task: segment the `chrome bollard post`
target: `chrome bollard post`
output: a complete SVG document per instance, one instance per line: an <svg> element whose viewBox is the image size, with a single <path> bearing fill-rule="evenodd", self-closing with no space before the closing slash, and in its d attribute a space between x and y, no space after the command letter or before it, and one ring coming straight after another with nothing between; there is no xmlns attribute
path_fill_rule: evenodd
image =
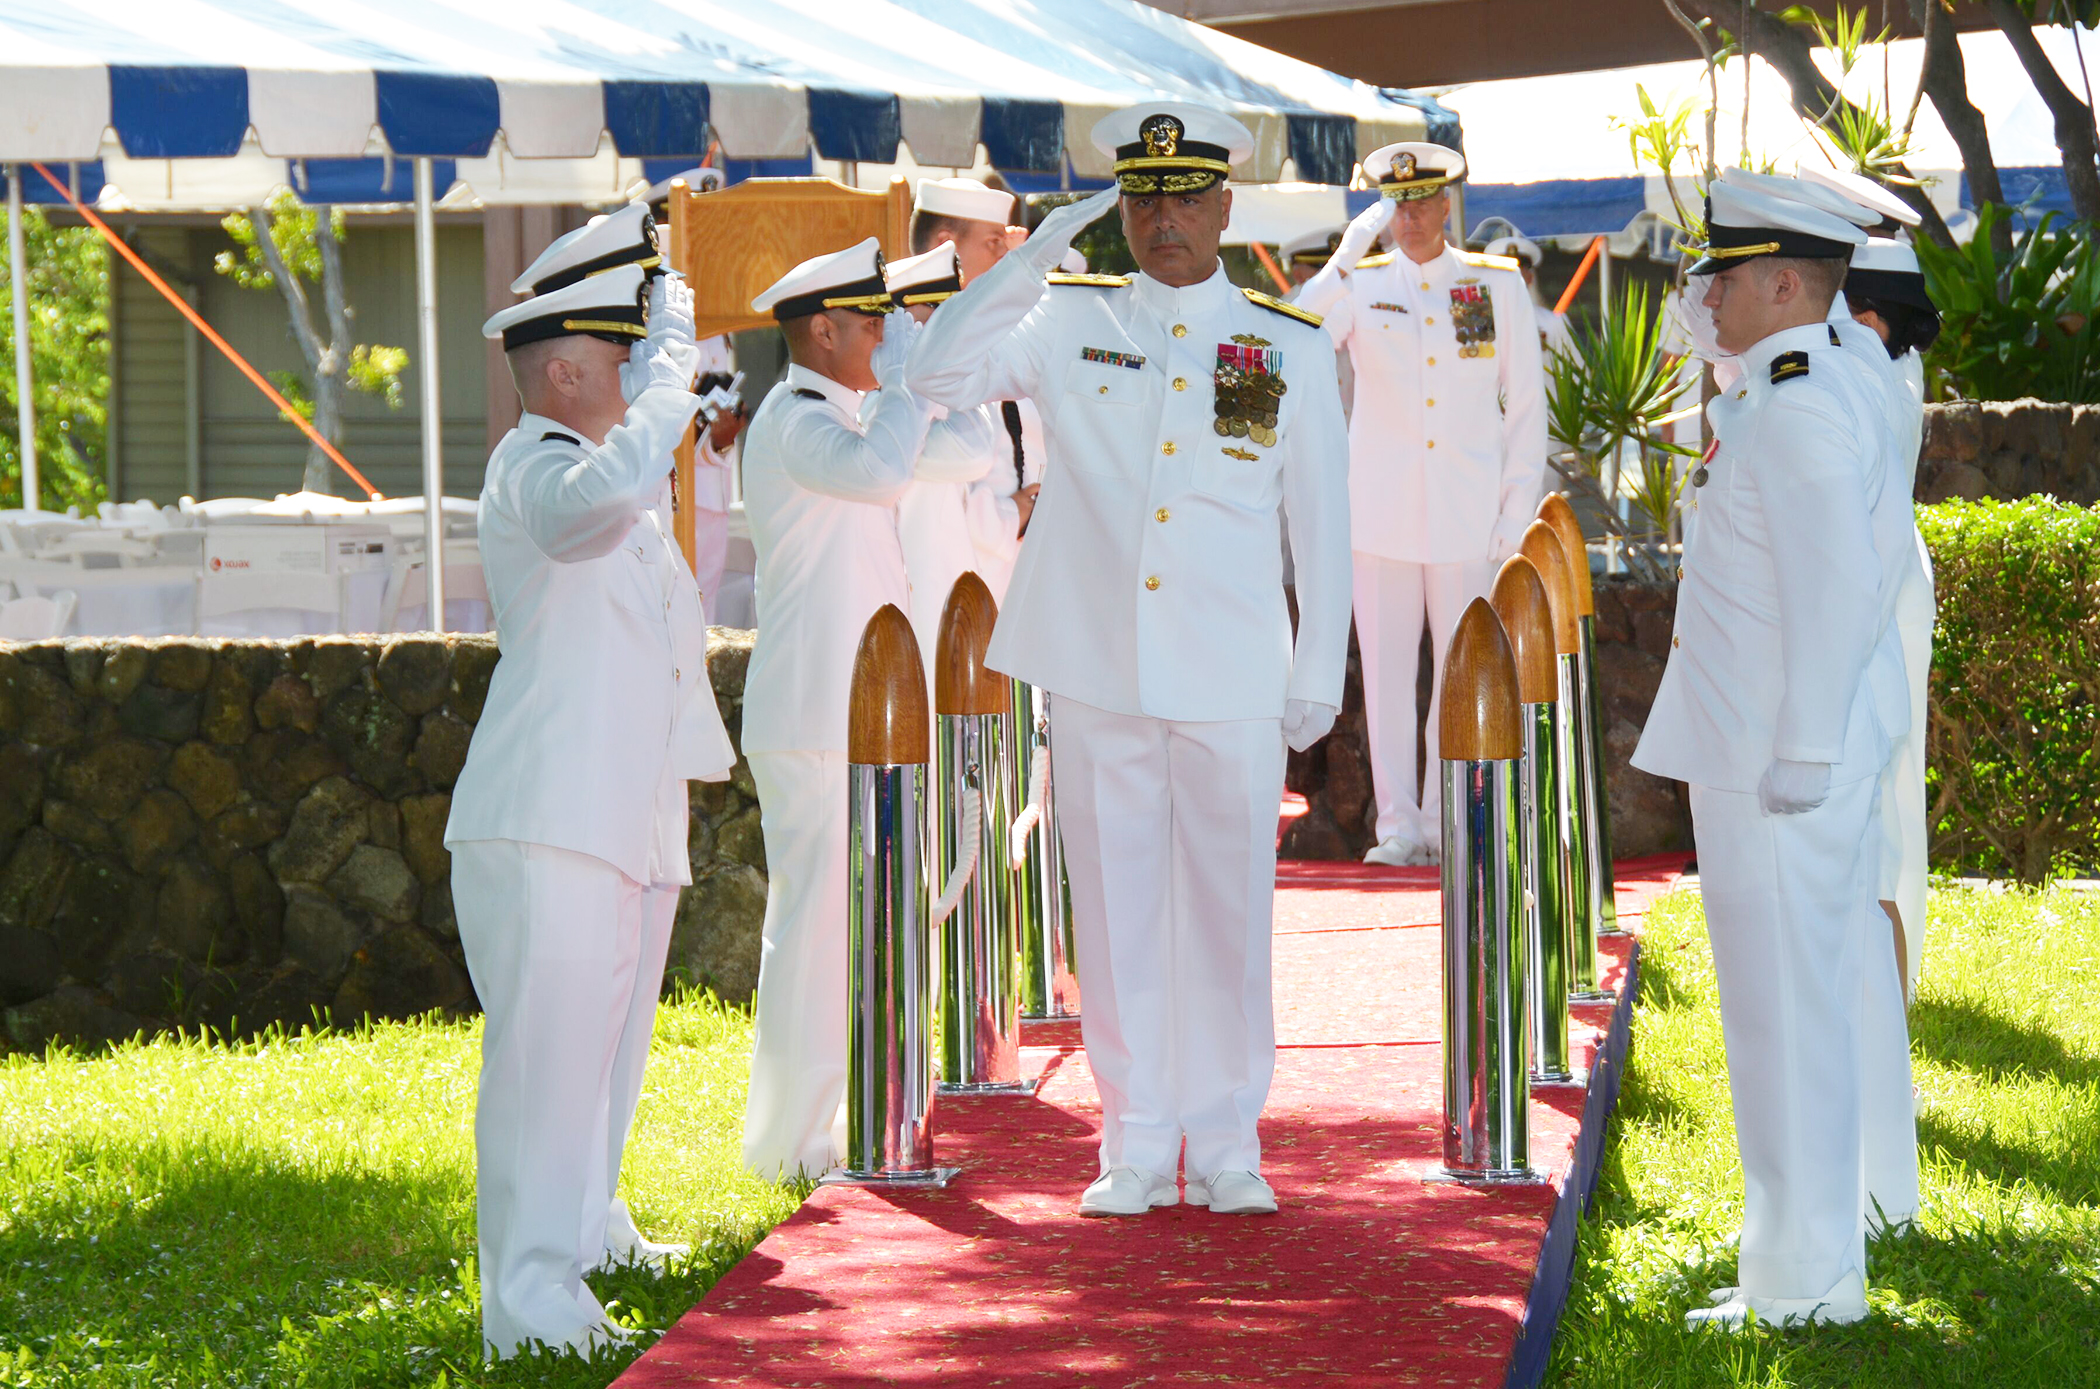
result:
<svg viewBox="0 0 2100 1389"><path fill-rule="evenodd" d="M1012 682L1012 706L1019 735L1012 773L1016 814L1033 805L1035 813L1013 847L1018 863L1017 918L1022 960L1022 1013L1030 1021L1077 1020L1081 1008L1074 968L1069 890L1055 816L1055 778L1049 692L1019 680ZM1040 757L1043 769L1039 785L1035 765Z"/></svg>
<svg viewBox="0 0 2100 1389"><path fill-rule="evenodd" d="M1588 852L1588 819L1580 787L1580 732L1575 715L1579 634L1572 575L1564 550L1552 525L1537 520L1526 529L1519 551L1533 562L1546 588L1554 627L1558 698L1557 758L1561 772L1556 799L1561 843L1566 861L1565 892L1568 926L1567 989L1570 1002L1609 1002L1614 996L1598 990L1598 960L1595 936L1596 918L1592 912Z"/></svg>
<svg viewBox="0 0 2100 1389"><path fill-rule="evenodd" d="M1560 783L1565 771L1559 753L1563 715L1548 593L1535 565L1522 554L1509 558L1498 573L1489 596L1514 653L1523 740L1518 793L1527 968L1525 978L1530 1034L1530 1079L1533 1084L1567 1084L1576 1079L1571 1066L1567 977L1569 941L1566 862L1559 815Z"/></svg>
<svg viewBox="0 0 2100 1389"><path fill-rule="evenodd" d="M823 1182L894 1187L945 1185L960 1169L935 1165L931 1124L934 1096L931 1042L932 962L927 922L928 892L921 859L929 745L924 669L906 617L895 605L884 605L865 628L854 666L848 737L848 926L850 1027L846 1157Z"/></svg>
<svg viewBox="0 0 2100 1389"><path fill-rule="evenodd" d="M1439 727L1443 778L1442 863L1444 1050L1443 1173L1446 1179L1485 1183L1537 1181L1528 1161L1529 1043L1519 801L1522 723L1514 653L1487 600L1475 599L1462 617L1447 652Z"/></svg>
<svg viewBox="0 0 2100 1389"><path fill-rule="evenodd" d="M1574 716L1578 726L1581 796L1587 834L1584 840L1588 910L1598 936L1625 934L1617 926L1614 867L1600 687L1597 674L1594 591L1580 524L1568 499L1562 493L1551 493L1540 503L1539 518L1554 527L1568 561L1579 623Z"/></svg>
<svg viewBox="0 0 2100 1389"><path fill-rule="evenodd" d="M1006 680L984 667L984 655L996 618L996 604L980 577L967 571L955 584L944 608L935 661L936 754L939 807L935 819L934 882L946 884L932 914L941 942L939 1090L943 1093L1031 1093L1036 1083L1020 1077L1016 918L1017 875L1005 849L1012 815L1010 764L1018 748Z"/></svg>

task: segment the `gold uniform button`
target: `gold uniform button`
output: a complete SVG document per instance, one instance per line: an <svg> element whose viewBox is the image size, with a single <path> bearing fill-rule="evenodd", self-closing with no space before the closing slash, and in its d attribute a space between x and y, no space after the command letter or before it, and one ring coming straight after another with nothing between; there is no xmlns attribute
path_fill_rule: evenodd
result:
<svg viewBox="0 0 2100 1389"><path fill-rule="evenodd" d="M1161 446L1161 450L1164 455L1174 455L1177 451L1177 444L1172 440L1164 442Z"/></svg>
<svg viewBox="0 0 2100 1389"><path fill-rule="evenodd" d="M1684 572L1682 564L1675 567L1675 576L1677 580L1681 582L1684 577Z"/></svg>
<svg viewBox="0 0 2100 1389"><path fill-rule="evenodd" d="M1432 288L1428 282L1422 282L1420 285L1421 290L1426 291Z"/></svg>
<svg viewBox="0 0 2100 1389"><path fill-rule="evenodd" d="M1148 577L1145 581L1145 586L1148 591L1155 591L1159 589L1161 585L1161 579L1156 575Z"/></svg>
<svg viewBox="0 0 2100 1389"><path fill-rule="evenodd" d="M1187 328L1181 324L1175 324L1172 328L1173 335L1178 338L1186 337L1187 333Z"/></svg>
<svg viewBox="0 0 2100 1389"><path fill-rule="evenodd" d="M1681 647L1681 639L1673 635L1672 644L1673 649Z"/></svg>
<svg viewBox="0 0 2100 1389"><path fill-rule="evenodd" d="M1433 440L1426 441L1426 447L1430 449L1434 449L1435 445Z"/></svg>
<svg viewBox="0 0 2100 1389"><path fill-rule="evenodd" d="M1427 365L1433 366L1437 363L1435 357L1432 356L1427 358Z"/></svg>
<svg viewBox="0 0 2100 1389"><path fill-rule="evenodd" d="M1428 398L1426 404L1430 407L1434 407L1435 403L1436 403L1434 398Z"/></svg>
<svg viewBox="0 0 2100 1389"><path fill-rule="evenodd" d="M1433 325L1435 321L1434 315L1426 315L1424 319L1425 324Z"/></svg>
<svg viewBox="0 0 2100 1389"><path fill-rule="evenodd" d="M1172 383L1173 389L1177 391L1184 391L1187 387L1187 383L1186 378L1180 377L1175 377Z"/></svg>
<svg viewBox="0 0 2100 1389"><path fill-rule="evenodd" d="M1170 512L1166 507L1161 507L1156 511L1155 516L1156 521L1160 523L1166 523L1170 518Z"/></svg>
<svg viewBox="0 0 2100 1389"><path fill-rule="evenodd" d="M1098 387L1098 393L1105 396L1105 395L1109 394L1110 388L1104 385Z"/></svg>

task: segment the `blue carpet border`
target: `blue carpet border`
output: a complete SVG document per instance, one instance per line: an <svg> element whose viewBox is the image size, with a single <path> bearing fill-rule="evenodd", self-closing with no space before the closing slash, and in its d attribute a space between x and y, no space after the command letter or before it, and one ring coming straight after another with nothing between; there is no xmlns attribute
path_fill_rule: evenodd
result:
<svg viewBox="0 0 2100 1389"><path fill-rule="evenodd" d="M1542 1383L1550 1358L1552 1342L1572 1284L1580 1217L1588 1208L1599 1177L1609 1122L1616 1106L1630 1043L1632 1011L1639 985L1640 939L1631 940L1623 984L1608 1027L1592 1060L1582 1120L1571 1164L1562 1184L1540 1253L1505 1380L1505 1389L1533 1389Z"/></svg>

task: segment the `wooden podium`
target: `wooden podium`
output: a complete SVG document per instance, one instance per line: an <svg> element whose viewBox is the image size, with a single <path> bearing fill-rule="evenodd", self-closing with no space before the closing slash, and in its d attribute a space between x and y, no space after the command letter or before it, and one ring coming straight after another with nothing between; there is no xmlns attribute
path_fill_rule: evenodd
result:
<svg viewBox="0 0 2100 1389"><path fill-rule="evenodd" d="M693 291L697 338L767 326L773 319L750 309L750 301L796 264L820 254L846 249L871 235L877 237L886 258L907 254L912 198L906 181L899 177L884 191L854 189L829 178L751 179L716 192L695 192L682 179L671 184L665 250L669 265L685 275ZM676 455L679 504L675 520L677 539L691 564L695 551L695 523L690 506L697 431L689 430Z"/></svg>

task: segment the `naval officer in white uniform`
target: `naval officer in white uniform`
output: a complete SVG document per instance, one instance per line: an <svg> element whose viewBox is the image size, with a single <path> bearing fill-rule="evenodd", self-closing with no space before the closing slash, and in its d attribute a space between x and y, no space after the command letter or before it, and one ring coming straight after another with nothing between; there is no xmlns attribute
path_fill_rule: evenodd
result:
<svg viewBox="0 0 2100 1389"><path fill-rule="evenodd" d="M1324 317L1327 331L1354 363L1356 388L1349 424L1354 607L1376 807L1376 840L1365 861L1393 865L1434 861L1441 843L1438 734L1442 667L1452 630L1468 602L1486 593L1499 562L1516 551L1541 495L1547 449L1544 376L1532 300L1514 262L1452 248L1445 241L1450 186L1465 176L1463 156L1438 145L1408 142L1374 150L1363 166L1383 196L1350 224L1326 266L1299 290L1295 303ZM1419 645L1426 616L1437 674L1424 738L1430 775L1421 778L1417 762L1416 687ZM1388 223L1400 247L1391 254L1366 255Z"/></svg>
<svg viewBox="0 0 2100 1389"><path fill-rule="evenodd" d="M1673 651L1633 763L1646 772L1689 782L1745 1182L1739 1285L1689 1315L1693 1325L1741 1326L1753 1310L1762 1321L1854 1321L1865 1315L1863 1096L1874 1087L1878 1040L1902 1025L1890 934L1874 900L1880 850L1875 816L1879 779L1908 711L1891 603L1906 557L1886 526L1885 490L1902 484L1881 375L1825 321L1852 249L1867 238L1855 223L1804 203L1717 181L1707 208L1708 247L1695 272L1713 276L1706 298L1719 348L1738 357L1742 375L1710 408L1717 449L1692 476Z"/></svg>
<svg viewBox="0 0 2100 1389"><path fill-rule="evenodd" d="M1185 1172L1187 1200L1225 1214L1273 1212L1256 1127L1275 1067L1270 968L1276 817L1287 745L1303 748L1327 732L1339 708L1348 622L1346 444L1329 343L1311 315L1227 281L1216 252L1231 204L1224 178L1252 141L1237 121L1202 107L1162 102L1129 107L1096 125L1094 144L1113 157L1118 186L1049 215L1027 242L941 309L923 330L909 367L912 387L953 408L1024 395L1040 407L1052 462L988 654L992 667L1050 691L1061 825L1071 882L1084 1042L1104 1107L1098 1177L1080 1198L1082 1215L1134 1215L1182 1200L1174 1174ZM1076 233L1118 200L1139 275L1051 275ZM1298 626L1294 642L1282 585L1277 515L1286 502L1297 569Z"/></svg>
<svg viewBox="0 0 2100 1389"><path fill-rule="evenodd" d="M689 882L687 780L723 780L735 760L706 675L706 632L697 586L672 538L668 480L672 447L696 414L690 294L676 277L647 277L639 264L621 263L495 314L483 331L503 342L525 413L491 455L480 505L480 545L502 654L453 797L446 835L461 942L486 1019L475 1131L483 1340L500 1357L531 1341L586 1350L616 1333L581 1276L608 1255L663 1257L681 1249L647 1244L613 1194L642 1079L679 888Z"/></svg>
<svg viewBox="0 0 2100 1389"><path fill-rule="evenodd" d="M758 632L746 679L741 741L757 785L768 864L768 895L756 1005L756 1035L743 1143L744 1164L762 1177L821 1176L843 1150L842 1110L848 1061L846 737L851 670L865 624L886 603L908 612L911 600L896 505L915 476L938 477L982 466L983 440L955 439L947 422L932 426L934 407L905 388L902 366L918 324L891 298L877 241L871 237L856 246L801 263L752 301L753 311L772 314L786 337L791 365L755 413L743 445L745 503L757 560Z"/></svg>

